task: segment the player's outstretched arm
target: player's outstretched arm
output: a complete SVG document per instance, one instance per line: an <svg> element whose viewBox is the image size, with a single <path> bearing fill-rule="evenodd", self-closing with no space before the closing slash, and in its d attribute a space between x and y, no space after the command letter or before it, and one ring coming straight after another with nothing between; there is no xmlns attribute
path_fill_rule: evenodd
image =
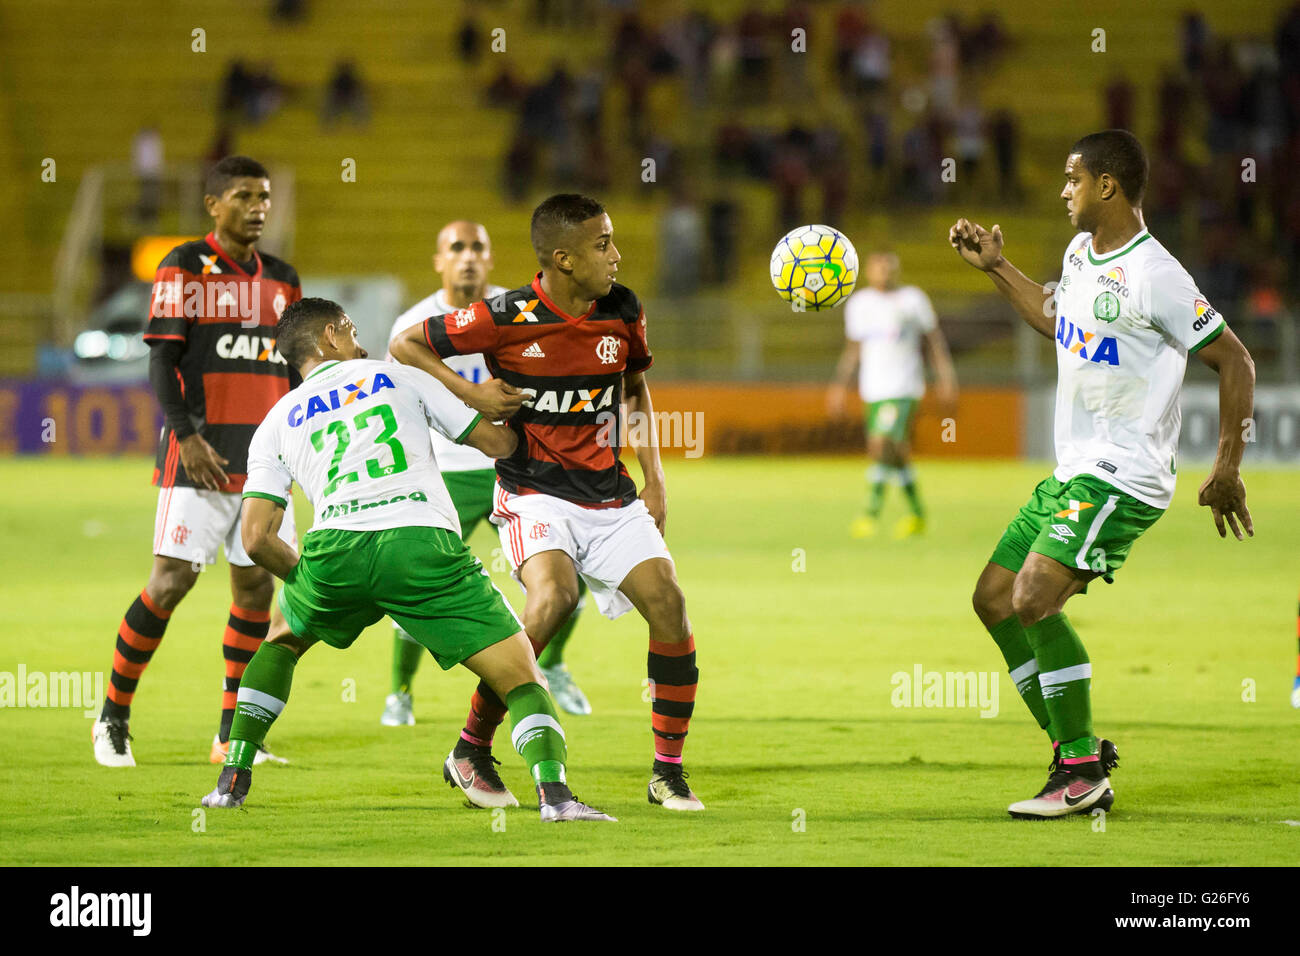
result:
<svg viewBox="0 0 1300 956"><path fill-rule="evenodd" d="M462 401L491 421L504 421L512 417L521 407L526 396L524 392L495 377L477 385L464 379L442 361L440 357L430 349L424 338L424 324L416 324L390 342L390 352L399 363L421 369L431 375Z"/></svg>
<svg viewBox="0 0 1300 956"><path fill-rule="evenodd" d="M472 446L491 458L505 458L511 456L517 448L519 439L515 431L506 425L498 425L484 419L479 421L463 443Z"/></svg>
<svg viewBox="0 0 1300 956"><path fill-rule="evenodd" d="M967 263L989 275L995 286L1031 327L1048 338L1055 338L1055 310L1052 304L1053 293L1027 277L1002 256L1003 239L999 225L995 224L991 231L962 217L950 228L949 242Z"/></svg>
<svg viewBox="0 0 1300 956"><path fill-rule="evenodd" d="M1198 351L1197 356L1220 376L1219 409L1220 429L1217 453L1210 475L1199 489L1198 504L1210 508L1220 537L1226 537L1225 519L1238 540L1244 540L1242 531L1253 537L1253 523L1246 505L1246 493L1239 469L1245 442L1245 431L1252 413L1255 372L1253 360L1245 347L1230 329L1225 328L1218 338Z"/></svg>
<svg viewBox="0 0 1300 956"><path fill-rule="evenodd" d="M278 578L285 579L300 560L298 553L278 536L285 509L276 502L260 497L250 497L243 500L241 518L241 538L245 551L256 564L268 570Z"/></svg>
<svg viewBox="0 0 1300 956"><path fill-rule="evenodd" d="M666 490L658 443L658 438L648 385L642 372L624 374L624 400L629 426L636 421L644 421L649 425L644 434L649 434L649 441L644 444L637 444L633 437L642 433L640 428L629 427L629 444L633 447L644 476L644 484L640 495L660 532L664 535L666 528ZM633 419L633 415L645 417Z"/></svg>
<svg viewBox="0 0 1300 956"><path fill-rule="evenodd" d="M844 414L852 398L854 376L857 371L861 355L861 343L850 339L846 341L835 371L827 396L827 411L833 417L839 417Z"/></svg>
<svg viewBox="0 0 1300 956"><path fill-rule="evenodd" d="M936 375L938 397L942 410L949 414L955 412L958 393L957 379L954 365L945 337L938 326L926 334L924 339L928 352L929 361Z"/></svg>

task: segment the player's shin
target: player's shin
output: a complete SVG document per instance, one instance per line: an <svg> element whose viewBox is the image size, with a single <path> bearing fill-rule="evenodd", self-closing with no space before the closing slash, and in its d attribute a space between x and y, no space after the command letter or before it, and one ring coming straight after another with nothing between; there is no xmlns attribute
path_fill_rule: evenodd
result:
<svg viewBox="0 0 1300 956"><path fill-rule="evenodd" d="M237 701L230 737L230 746L225 765L245 769L251 769L259 747L263 744L269 727L281 713L288 699L297 656L292 650L278 644L264 642L248 664L238 691Z"/></svg>
<svg viewBox="0 0 1300 956"><path fill-rule="evenodd" d="M125 613L118 629L110 683L103 709L102 720L125 720L129 718L130 707L138 682L163 636L172 612L163 610L156 605L146 591L142 591Z"/></svg>
<svg viewBox="0 0 1300 956"><path fill-rule="evenodd" d="M392 684L390 692L394 694L408 693L422 657L426 652L425 648L399 628L395 628L392 667Z"/></svg>
<svg viewBox="0 0 1300 956"><path fill-rule="evenodd" d="M506 696L512 724L512 743L529 768L534 780L539 788L546 784L564 784L567 753L564 735L549 694L541 685L531 682L517 687Z"/></svg>
<svg viewBox="0 0 1300 956"><path fill-rule="evenodd" d="M579 575L578 580L579 595L577 605L573 611L546 645L538 654L538 664L544 669L557 667L563 664L563 657L564 649L577 624L578 619L584 607L584 600L587 589L583 580Z"/></svg>
<svg viewBox="0 0 1300 956"><path fill-rule="evenodd" d="M695 647L692 633L685 641L678 643L650 641L647 666L652 702L652 722L656 762L681 765L684 744L693 710L698 680Z"/></svg>
<svg viewBox="0 0 1300 956"><path fill-rule="evenodd" d="M1054 740L1059 739L1052 733L1050 719L1038 678L1039 667L1025 630L1015 614L987 629L1001 651L1017 690L1040 727Z"/></svg>
<svg viewBox="0 0 1300 956"><path fill-rule="evenodd" d="M866 510L867 516L878 517L882 509L890 470L880 464L873 464L868 471L869 495Z"/></svg>
<svg viewBox="0 0 1300 956"><path fill-rule="evenodd" d="M1067 766L1096 762L1098 758L1098 741L1093 735L1090 695L1091 667L1088 656L1078 636L1062 612L1048 617L1024 629L1039 667L1039 681L1053 734L1060 743L1061 763Z"/></svg>

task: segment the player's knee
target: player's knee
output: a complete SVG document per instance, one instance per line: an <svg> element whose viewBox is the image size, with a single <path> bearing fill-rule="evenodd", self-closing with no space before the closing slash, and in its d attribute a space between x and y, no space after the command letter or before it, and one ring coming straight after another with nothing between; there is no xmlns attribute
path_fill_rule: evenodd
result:
<svg viewBox="0 0 1300 956"><path fill-rule="evenodd" d="M660 633L675 635L678 640L685 640L689 634L689 624L687 620L684 594L674 579L666 578L657 583L649 596L649 605L652 610L652 623Z"/></svg>
<svg viewBox="0 0 1300 956"><path fill-rule="evenodd" d="M536 598L530 601L539 615L547 620L561 622L566 619L576 610L579 598L579 591L576 583L551 581L541 588L536 588ZM529 591L529 598L533 599L534 591Z"/></svg>
<svg viewBox="0 0 1300 956"><path fill-rule="evenodd" d="M1012 610L1024 626L1036 623L1059 610L1052 598L1040 588L1035 586L1033 580L1024 580L1018 575L1012 594Z"/></svg>
<svg viewBox="0 0 1300 956"><path fill-rule="evenodd" d="M274 597L275 589L274 580L268 575L267 579L250 585L246 584L232 588L232 597L235 604L239 607L251 610L263 610L269 608Z"/></svg>
<svg viewBox="0 0 1300 956"><path fill-rule="evenodd" d="M179 568L170 568L163 570L155 569L151 575L146 588L151 600L162 610L173 610L190 591L199 575L187 565Z"/></svg>

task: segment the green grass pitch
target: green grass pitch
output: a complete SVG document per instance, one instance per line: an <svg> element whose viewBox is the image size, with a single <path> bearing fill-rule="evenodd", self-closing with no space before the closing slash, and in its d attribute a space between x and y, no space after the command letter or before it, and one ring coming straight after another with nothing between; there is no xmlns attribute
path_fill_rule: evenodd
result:
<svg viewBox="0 0 1300 956"><path fill-rule="evenodd" d="M1051 753L1004 673L995 718L972 708L895 708L891 675L901 671L1001 671L1000 656L969 608L973 582L1006 522L1047 470L1045 464L920 463L919 474L931 517L928 537L906 542L849 540L846 526L863 492L861 459L762 459L669 461L669 535L699 647L700 692L686 752L692 783L709 808L703 815L675 815L645 802L651 740L644 690L645 627L634 612L611 624L588 608L567 655L596 712L588 718L565 716L572 784L580 797L620 817L619 825L544 826L537 820L525 767L508 746L497 746L505 780L527 805L500 818L467 808L440 778L440 764L462 723L473 678L461 668L444 674L427 660L415 684L417 726L390 730L377 723L390 676L391 630L381 622L345 653L319 645L299 664L289 705L268 739L293 765L258 769L245 810L193 812L217 776L206 757L219 715L222 631L230 595L224 562L206 571L176 614L136 696L132 726L138 768L116 772L93 763L89 721L78 708L1 710L0 863L68 865L445 864L1294 864L1300 854L1296 782L1300 765L1299 714L1289 706L1300 525L1293 471L1247 471L1256 539L1221 541L1194 496L1205 469L1187 466L1172 510L1138 543L1113 586L1097 585L1067 608L1093 659L1095 728L1119 743L1115 810L1104 819L1014 822L1004 808L1040 787ZM107 671L119 617L146 580L155 500L145 460L0 462L9 504L1 515L6 622L0 672ZM497 545L495 535L481 528L470 543L481 556ZM499 573L501 589L520 607L519 588Z"/></svg>

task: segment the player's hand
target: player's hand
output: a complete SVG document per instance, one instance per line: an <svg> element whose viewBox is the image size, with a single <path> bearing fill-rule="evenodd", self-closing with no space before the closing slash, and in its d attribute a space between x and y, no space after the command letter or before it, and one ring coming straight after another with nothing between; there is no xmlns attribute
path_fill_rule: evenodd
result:
<svg viewBox="0 0 1300 956"><path fill-rule="evenodd" d="M995 224L990 232L981 226L961 217L950 229L949 242L967 263L983 271L990 271L1000 261L1003 245L1003 239L999 225Z"/></svg>
<svg viewBox="0 0 1300 956"><path fill-rule="evenodd" d="M666 490L662 484L654 483L648 483L643 487L640 497L654 520L657 528L662 536L666 531Z"/></svg>
<svg viewBox="0 0 1300 956"><path fill-rule="evenodd" d="M220 456L202 436L196 433L180 441L179 448L181 463L186 473L197 486L210 490L217 491L229 481L228 477L222 466L229 464L228 459Z"/></svg>
<svg viewBox="0 0 1300 956"><path fill-rule="evenodd" d="M845 416L848 405L849 390L842 385L836 384L829 388L826 399L826 409L829 416L838 419Z"/></svg>
<svg viewBox="0 0 1300 956"><path fill-rule="evenodd" d="M958 391L955 386L940 384L937 388L937 398L941 414L945 417L950 417L956 414L958 407Z"/></svg>
<svg viewBox="0 0 1300 956"><path fill-rule="evenodd" d="M466 400L470 407L479 412L490 421L506 421L517 414L528 394L496 377L484 382L473 386Z"/></svg>
<svg viewBox="0 0 1300 956"><path fill-rule="evenodd" d="M1226 538L1225 519L1238 540L1243 540L1242 529L1253 538L1253 523L1246 505L1246 491L1239 472L1229 474L1212 473L1199 489L1198 504L1210 507L1220 537Z"/></svg>

